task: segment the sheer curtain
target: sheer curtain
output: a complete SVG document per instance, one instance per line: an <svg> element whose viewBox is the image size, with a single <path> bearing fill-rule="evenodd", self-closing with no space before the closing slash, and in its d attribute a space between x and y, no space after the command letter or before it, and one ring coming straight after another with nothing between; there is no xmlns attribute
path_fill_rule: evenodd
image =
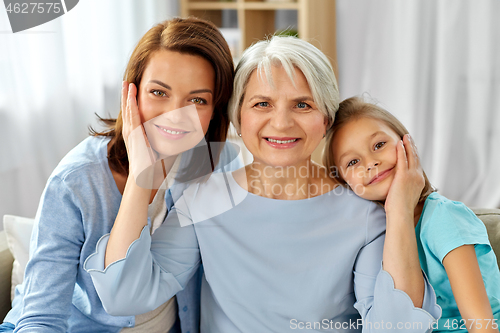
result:
<svg viewBox="0 0 500 333"><path fill-rule="evenodd" d="M94 113L104 116L117 116L119 107L121 81L127 61L138 39L157 22L179 15L178 0L148 0L144 1L128 0L86 0L79 2L77 6L62 17L38 27L12 35L6 12L0 9L0 216L11 214L34 217L40 196L50 173L65 154L88 135L88 125L98 126Z"/></svg>
<svg viewBox="0 0 500 333"><path fill-rule="evenodd" d="M424 168L431 181L443 195L476 207L500 207L500 66L500 2L496 0L337 0L337 39L340 87L342 99L366 92L399 118L407 127L417 143Z"/></svg>

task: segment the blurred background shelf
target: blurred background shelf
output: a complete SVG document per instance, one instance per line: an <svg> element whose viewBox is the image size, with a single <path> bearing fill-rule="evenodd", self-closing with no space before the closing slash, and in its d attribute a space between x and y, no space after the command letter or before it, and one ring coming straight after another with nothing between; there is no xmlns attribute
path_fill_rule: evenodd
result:
<svg viewBox="0 0 500 333"><path fill-rule="evenodd" d="M239 29L240 33L237 47L234 48L233 55L236 61L244 50L255 42L273 34L277 31L289 29L298 33L298 37L307 40L324 52L330 59L337 74L335 26L335 0L259 0L255 1L245 0L219 1L209 0L181 0L181 17L195 16L207 19L215 23L218 27Z"/></svg>

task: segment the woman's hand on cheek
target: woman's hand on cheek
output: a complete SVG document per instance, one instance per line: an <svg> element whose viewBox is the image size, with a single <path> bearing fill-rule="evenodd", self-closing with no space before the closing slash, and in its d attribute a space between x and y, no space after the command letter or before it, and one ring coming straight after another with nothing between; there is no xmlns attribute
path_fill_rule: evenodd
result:
<svg viewBox="0 0 500 333"><path fill-rule="evenodd" d="M397 146L397 163L395 176L388 193L385 203L385 209L388 214L391 212L404 214L408 212L412 214L419 200L422 191L425 185L425 180L418 156L416 147L408 134L403 137L403 141L400 141Z"/></svg>
<svg viewBox="0 0 500 333"><path fill-rule="evenodd" d="M124 81L122 83L122 94L121 98L122 112L122 134L128 150L128 140L132 131L138 127L142 125L139 112L137 100L137 89L135 84Z"/></svg>
<svg viewBox="0 0 500 333"><path fill-rule="evenodd" d="M144 127L141 121L140 113L137 101L137 89L135 84L124 81L122 85L122 95L121 99L122 107L122 133L124 141L126 145L129 163L129 173L136 181L140 182L139 186L151 189L151 185L154 169L150 167L156 162L156 157L147 138Z"/></svg>

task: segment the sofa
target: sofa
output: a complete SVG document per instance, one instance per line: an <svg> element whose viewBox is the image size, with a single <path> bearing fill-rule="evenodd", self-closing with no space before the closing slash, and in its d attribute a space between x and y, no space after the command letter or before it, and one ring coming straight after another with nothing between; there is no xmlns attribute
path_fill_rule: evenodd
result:
<svg viewBox="0 0 500 333"><path fill-rule="evenodd" d="M11 277L14 259L7 242L6 231L1 231L0 234L0 319L3 319L10 309L11 303ZM486 226L491 244L496 255L499 266L500 268L500 209L493 209L473 208L474 213L481 219Z"/></svg>

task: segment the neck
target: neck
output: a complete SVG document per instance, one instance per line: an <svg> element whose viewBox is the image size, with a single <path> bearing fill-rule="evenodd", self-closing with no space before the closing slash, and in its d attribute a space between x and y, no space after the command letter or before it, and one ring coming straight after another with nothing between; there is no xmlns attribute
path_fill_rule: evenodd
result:
<svg viewBox="0 0 500 333"><path fill-rule="evenodd" d="M272 166L263 164L259 162L254 162L245 168L248 187L248 191L257 195L274 199L289 200L299 200L314 197L323 194L332 190L336 187L336 183L332 179L328 178L325 168L308 159L301 164L290 166Z"/></svg>

